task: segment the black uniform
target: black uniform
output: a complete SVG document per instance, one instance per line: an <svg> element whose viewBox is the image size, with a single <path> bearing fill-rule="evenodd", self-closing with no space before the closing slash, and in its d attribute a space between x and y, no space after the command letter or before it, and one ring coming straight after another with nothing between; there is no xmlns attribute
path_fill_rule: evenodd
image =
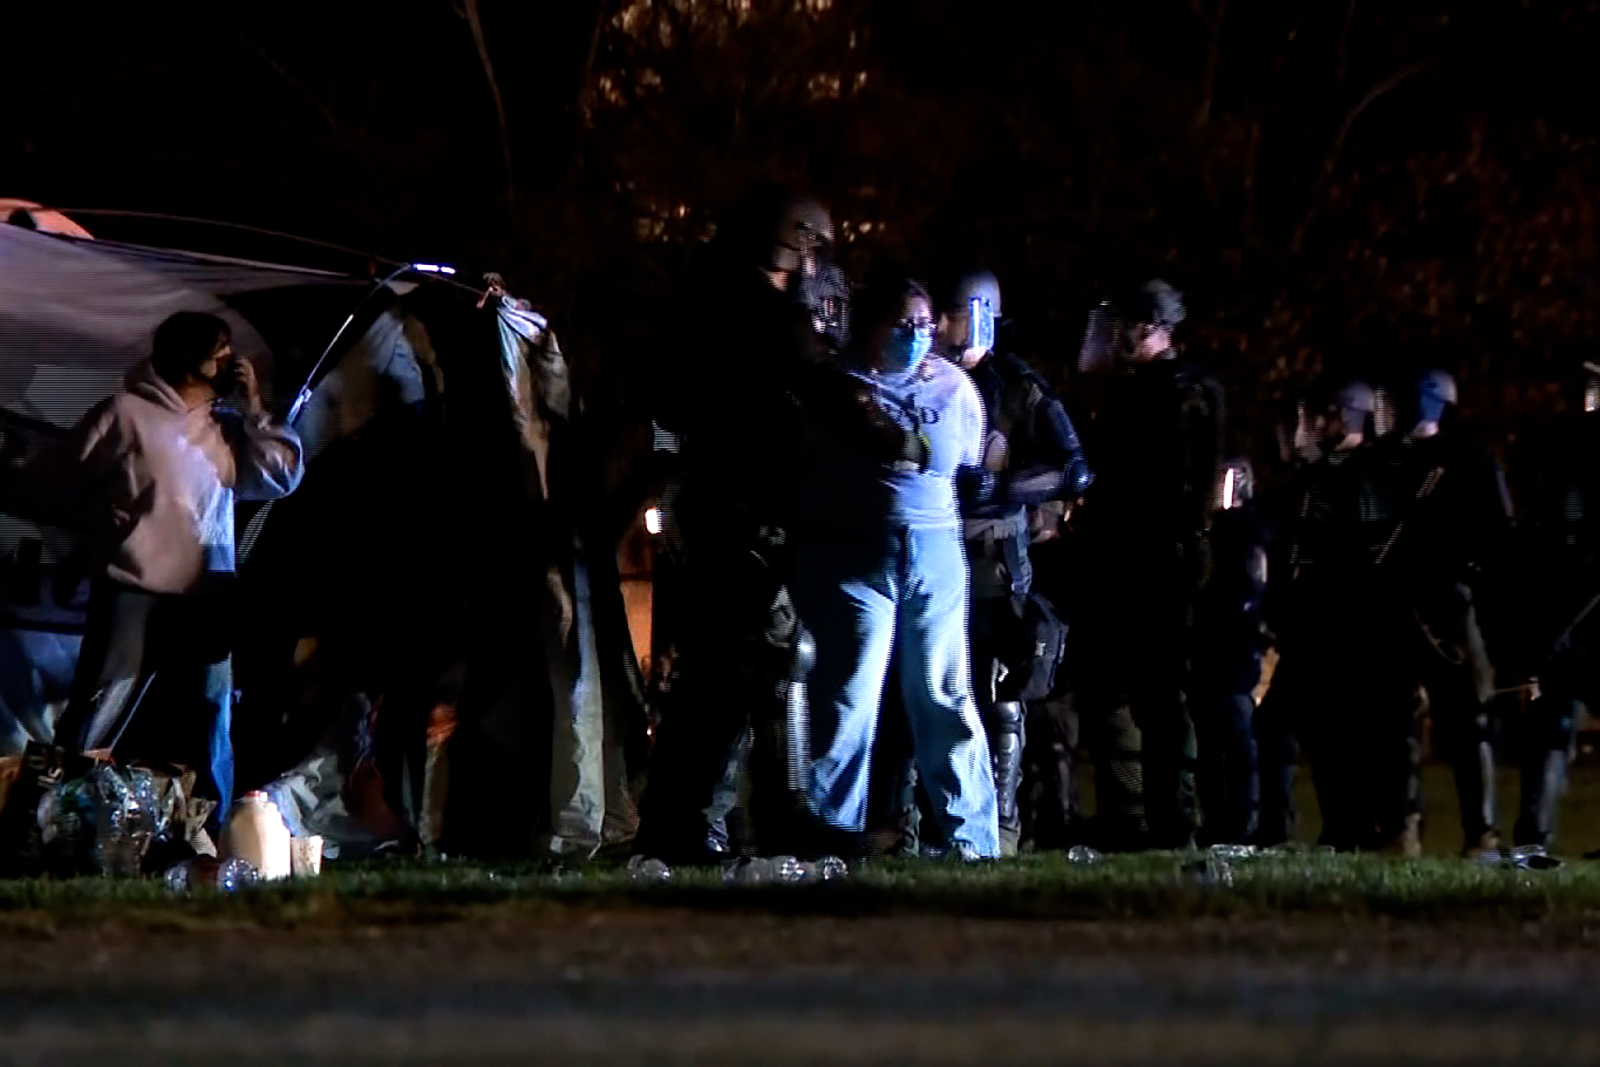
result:
<svg viewBox="0 0 1600 1067"><path fill-rule="evenodd" d="M1273 612L1280 656L1271 688L1262 706L1258 734L1262 741L1262 840L1270 844L1287 836L1291 814L1292 755L1277 746L1290 733L1299 738L1310 762L1323 821L1322 843L1343 849L1379 849L1401 838L1420 810L1419 745L1411 642L1415 626L1405 588L1380 561L1401 517L1399 494L1375 463L1371 445L1332 454L1308 466L1297 483L1294 515L1289 516L1273 564Z"/></svg>
<svg viewBox="0 0 1600 1067"><path fill-rule="evenodd" d="M1174 848L1189 842L1195 827L1194 738L1185 695L1191 614L1200 572L1203 533L1220 457L1222 406L1221 387L1189 364L1171 358L1124 366L1110 383L1086 435L1098 469L1079 522L1084 544L1083 605L1076 657L1082 668L1080 712L1098 723L1112 723L1125 708L1140 731L1144 815L1151 845ZM1126 780L1099 783L1100 808L1117 844L1137 843L1138 798Z"/></svg>
<svg viewBox="0 0 1600 1067"><path fill-rule="evenodd" d="M1580 703L1600 707L1600 677L1593 665L1600 654L1600 415L1583 414L1570 421L1554 462L1544 465L1531 493L1520 544L1524 589L1529 591L1525 640L1519 656L1527 672L1538 678L1540 696L1530 704L1521 734L1521 799L1514 833L1516 844L1550 844L1556 831L1556 815L1573 751Z"/></svg>
<svg viewBox="0 0 1600 1067"><path fill-rule="evenodd" d="M1379 442L1372 455L1381 477L1388 482L1395 524L1382 565L1387 581L1398 584L1411 608L1413 623L1408 644L1416 683L1425 691L1437 742L1452 764L1457 786L1464 842L1468 849L1491 843L1495 828L1494 760L1488 713L1495 689L1494 670L1479 622L1478 604L1489 587L1484 578L1498 576L1511 531L1510 503L1500 471L1492 458L1453 431L1448 430L1422 439L1393 434Z"/></svg>
<svg viewBox="0 0 1600 1067"><path fill-rule="evenodd" d="M1028 509L1050 500L1078 498L1093 480L1072 422L1049 387L1022 359L1009 353L989 355L969 371L985 405L986 446L984 468L958 477L968 561L971 569L970 638L974 690L987 729L995 768L1002 851L1014 852L1022 830L1018 803L1025 737L1023 700L1045 694L1031 691L1030 685L1049 687L1048 679L1036 676L1053 672L1056 663L1036 663L1034 624L1039 614L1028 601L1034 581L1029 553Z"/></svg>
<svg viewBox="0 0 1600 1067"><path fill-rule="evenodd" d="M832 359L800 294L780 293L753 267L726 271L711 281L724 313L711 320L709 333L681 351L663 393L656 421L671 492L663 496L665 552L656 582L657 647L667 649L672 666L641 811L639 852L682 863L713 860L729 851L727 819L737 802L739 773L746 751L750 754L751 808L759 848L766 853L805 851L813 845L802 801L800 765L805 758L794 706L803 682L807 643L788 594L788 531L801 440L815 426L870 454L893 460L908 446L906 432L893 424Z"/></svg>

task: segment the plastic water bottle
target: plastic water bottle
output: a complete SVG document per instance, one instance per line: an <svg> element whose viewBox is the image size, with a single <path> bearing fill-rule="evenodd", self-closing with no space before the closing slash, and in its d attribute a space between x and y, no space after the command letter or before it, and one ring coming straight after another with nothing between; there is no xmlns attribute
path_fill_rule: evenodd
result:
<svg viewBox="0 0 1600 1067"><path fill-rule="evenodd" d="M1075 845L1068 850L1066 857L1069 864L1076 866L1086 866L1101 863L1104 857L1102 853L1091 847L1084 845Z"/></svg>
<svg viewBox="0 0 1600 1067"><path fill-rule="evenodd" d="M216 877L216 887L223 892L231 892L256 886L261 880L260 874L254 865L242 858L232 858L223 861L219 866Z"/></svg>
<svg viewBox="0 0 1600 1067"><path fill-rule="evenodd" d="M256 868L246 860L235 858L221 861L209 856L200 856L171 866L165 873L164 880L168 891L180 894L187 894L197 889L212 888L231 893L258 885L261 879Z"/></svg>
<svg viewBox="0 0 1600 1067"><path fill-rule="evenodd" d="M672 877L672 869L663 860L635 855L629 859L626 868L630 881L636 884L657 885L669 883Z"/></svg>
<svg viewBox="0 0 1600 1067"><path fill-rule="evenodd" d="M1207 850L1210 854L1226 861L1254 858L1260 851L1256 846L1244 844L1219 843L1212 846Z"/></svg>
<svg viewBox="0 0 1600 1067"><path fill-rule="evenodd" d="M805 870L794 856L773 857L746 857L736 861L725 870L724 881L726 885L743 887L780 884L795 884L805 877Z"/></svg>
<svg viewBox="0 0 1600 1067"><path fill-rule="evenodd" d="M802 882L809 884L833 882L846 878L849 872L848 863L836 856L828 856L816 861L802 863Z"/></svg>

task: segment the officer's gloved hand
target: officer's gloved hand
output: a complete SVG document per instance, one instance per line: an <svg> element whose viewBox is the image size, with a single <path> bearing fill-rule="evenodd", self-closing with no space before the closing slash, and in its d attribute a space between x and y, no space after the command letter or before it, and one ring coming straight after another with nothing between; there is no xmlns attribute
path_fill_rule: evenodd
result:
<svg viewBox="0 0 1600 1067"><path fill-rule="evenodd" d="M925 470L931 459L930 446L925 436L903 426L883 410L870 387L862 386L856 390L853 400L875 450L880 450L880 460L896 470Z"/></svg>
<svg viewBox="0 0 1600 1067"><path fill-rule="evenodd" d="M955 487L959 503L964 510L982 506L993 500L998 490L999 474L980 467L962 467L956 472Z"/></svg>

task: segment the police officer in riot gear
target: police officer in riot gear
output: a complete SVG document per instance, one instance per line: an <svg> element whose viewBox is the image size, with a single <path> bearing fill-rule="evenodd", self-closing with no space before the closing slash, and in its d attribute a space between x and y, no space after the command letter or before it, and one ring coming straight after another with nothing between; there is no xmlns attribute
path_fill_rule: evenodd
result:
<svg viewBox="0 0 1600 1067"><path fill-rule="evenodd" d="M1209 528L1206 575L1196 604L1194 652L1189 691L1199 746L1198 788L1203 817L1203 843L1244 843L1254 835L1259 798L1258 751L1253 729L1254 692L1260 680L1265 643L1262 613L1268 573L1265 529L1255 504L1253 468L1247 459L1233 458L1223 466L1217 492L1216 509Z"/></svg>
<svg viewBox="0 0 1600 1067"><path fill-rule="evenodd" d="M1502 571L1512 527L1510 498L1496 462L1451 425L1450 415L1458 400L1458 387L1453 376L1435 367L1410 376L1396 391L1396 428L1373 450L1396 518L1383 563L1388 581L1400 584L1414 618L1412 649L1416 682L1425 693L1437 744L1453 766L1459 801L1465 852L1497 847L1494 755L1488 716L1495 689L1495 673L1479 623L1481 606Z"/></svg>
<svg viewBox="0 0 1600 1067"><path fill-rule="evenodd" d="M1364 381L1324 378L1309 390L1297 446L1309 460L1289 495L1292 513L1278 517L1284 530L1273 565L1273 618L1281 657L1257 721L1262 763L1261 844L1281 843L1290 831L1292 764L1276 742L1290 731L1298 737L1310 762L1323 821L1322 843L1340 849L1383 850L1420 855L1420 787L1415 674L1410 659L1413 619L1405 587L1385 565L1404 517L1388 481L1372 457L1376 395Z"/></svg>
<svg viewBox="0 0 1600 1067"><path fill-rule="evenodd" d="M1536 467L1520 547L1526 572L1522 585L1530 592L1531 646L1523 651L1527 673L1535 675L1534 698L1526 710L1521 739L1521 794L1514 836L1516 845L1551 845L1556 831L1556 817L1574 750L1580 706L1600 707L1600 678L1593 666L1600 651L1600 364L1585 362L1580 403L1564 421L1556 457Z"/></svg>
<svg viewBox="0 0 1600 1067"><path fill-rule="evenodd" d="M1035 630L1042 616L1031 600L1032 572L1029 555L1029 508L1054 500L1077 501L1093 480L1072 422L1049 387L1023 359L999 347L997 337L1001 308L999 283L989 271L972 271L958 278L941 303L936 343L946 357L968 371L985 405L985 441L981 467L963 469L956 477L966 551L971 571L969 627L973 682L994 765L1002 854L1015 854L1021 829L1018 799L1023 763L1025 700L1045 697L1056 663L1036 663ZM1059 649L1059 642L1044 641L1045 647Z"/></svg>
<svg viewBox="0 0 1600 1067"><path fill-rule="evenodd" d="M813 200L757 197L720 235L693 282L701 298L713 293L718 311L673 340L656 421L657 455L663 466L663 558L656 580L657 646L674 668L653 754L650 782L641 803L640 853L682 864L714 862L730 854L727 819L737 800L740 762L748 749L756 843L763 852L804 851L805 816L798 789L805 757L803 683L808 644L786 588L791 487L804 427L818 424L869 454L897 455L918 449L831 360L846 317L848 287L828 256L834 227L826 212Z"/></svg>
<svg viewBox="0 0 1600 1067"><path fill-rule="evenodd" d="M1078 657L1084 666L1079 688L1084 726L1114 722L1125 709L1139 729L1143 796L1142 813L1132 781L1098 782L1102 822L1108 847L1184 847L1192 842L1197 816L1194 786L1194 735L1185 696L1193 599L1199 581L1205 528L1221 453L1222 393L1216 382L1177 354L1172 334L1185 315L1180 293L1155 279L1102 306L1093 317L1079 367L1107 375L1103 400L1084 429L1088 449L1096 458L1096 481L1087 494L1078 525L1084 541L1083 609Z"/></svg>

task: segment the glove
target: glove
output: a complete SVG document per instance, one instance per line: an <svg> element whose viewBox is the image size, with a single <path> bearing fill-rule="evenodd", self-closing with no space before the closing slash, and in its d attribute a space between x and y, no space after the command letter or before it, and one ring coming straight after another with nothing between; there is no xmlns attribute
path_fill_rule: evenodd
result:
<svg viewBox="0 0 1600 1067"><path fill-rule="evenodd" d="M872 390L863 386L856 389L852 397L854 406L862 423L865 439L871 442L872 451L880 451L881 460L897 471L925 471L931 460L931 448L925 436L919 432L903 427L881 408Z"/></svg>
<svg viewBox="0 0 1600 1067"><path fill-rule="evenodd" d="M983 506L993 499L998 489L999 474L980 467L962 467L956 472L955 485L958 500L964 511Z"/></svg>

